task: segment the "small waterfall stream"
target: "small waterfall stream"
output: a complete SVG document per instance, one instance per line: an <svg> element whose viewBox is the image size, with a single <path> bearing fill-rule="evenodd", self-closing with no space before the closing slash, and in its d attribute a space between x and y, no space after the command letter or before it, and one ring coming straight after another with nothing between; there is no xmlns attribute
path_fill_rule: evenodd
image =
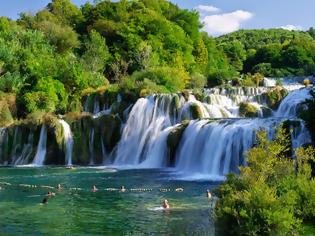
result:
<svg viewBox="0 0 315 236"><path fill-rule="evenodd" d="M32 163L33 165L37 166L41 166L44 164L46 153L47 134L47 130L46 125L43 124L41 128L40 135L40 137L38 145L36 154Z"/></svg>
<svg viewBox="0 0 315 236"><path fill-rule="evenodd" d="M71 166L72 165L72 161L73 143L73 139L70 126L69 125L66 121L63 120L59 120L59 122L62 126L63 127L64 139L65 157L65 163L67 166Z"/></svg>

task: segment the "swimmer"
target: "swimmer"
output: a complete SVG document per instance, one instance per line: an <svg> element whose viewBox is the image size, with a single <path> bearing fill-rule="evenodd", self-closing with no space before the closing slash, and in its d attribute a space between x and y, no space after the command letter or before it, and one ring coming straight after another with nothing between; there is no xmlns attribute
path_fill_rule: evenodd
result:
<svg viewBox="0 0 315 236"><path fill-rule="evenodd" d="M126 190L124 186L121 186L120 188L120 192L125 192Z"/></svg>
<svg viewBox="0 0 315 236"><path fill-rule="evenodd" d="M46 196L52 197L50 196L55 196L55 193L51 192L52 191L49 191Z"/></svg>
<svg viewBox="0 0 315 236"><path fill-rule="evenodd" d="M42 200L42 204L47 204L48 203L48 199L46 197Z"/></svg>
<svg viewBox="0 0 315 236"><path fill-rule="evenodd" d="M169 209L170 207L167 199L165 199L162 206L163 206L164 209Z"/></svg>
<svg viewBox="0 0 315 236"><path fill-rule="evenodd" d="M209 199L213 198L212 197L210 190L207 190L207 198Z"/></svg>
<svg viewBox="0 0 315 236"><path fill-rule="evenodd" d="M175 191L178 192L183 192L185 190L182 188L176 188Z"/></svg>
<svg viewBox="0 0 315 236"><path fill-rule="evenodd" d="M56 188L58 191L62 190L61 184L58 184Z"/></svg>
<svg viewBox="0 0 315 236"><path fill-rule="evenodd" d="M94 185L91 190L92 192L96 192L98 190L95 185Z"/></svg>

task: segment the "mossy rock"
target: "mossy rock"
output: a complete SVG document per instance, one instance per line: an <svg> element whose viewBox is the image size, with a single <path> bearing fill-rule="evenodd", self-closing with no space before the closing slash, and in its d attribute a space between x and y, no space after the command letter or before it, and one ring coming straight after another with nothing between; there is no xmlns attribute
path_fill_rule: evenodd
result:
<svg viewBox="0 0 315 236"><path fill-rule="evenodd" d="M204 100L206 96L201 90L193 90L193 94L197 100L201 101L205 101Z"/></svg>
<svg viewBox="0 0 315 236"><path fill-rule="evenodd" d="M262 106L264 107L261 107L262 113L264 118L270 117L272 114L272 110L270 108L266 107Z"/></svg>
<svg viewBox="0 0 315 236"><path fill-rule="evenodd" d="M23 163L31 163L34 157L36 152L39 139L40 131L41 126L35 127L30 128L26 125L22 123L18 125L12 125L5 129L5 135L2 141L0 153L1 153L0 162L2 164L14 164L13 157L21 157L21 160L26 161ZM17 164L22 164L21 162Z"/></svg>
<svg viewBox="0 0 315 236"><path fill-rule="evenodd" d="M211 102L211 97L210 96L207 96L204 98L204 102L208 104L211 104L212 100Z"/></svg>
<svg viewBox="0 0 315 236"><path fill-rule="evenodd" d="M297 128L301 126L301 122L298 120L286 120L282 122L282 126L284 129L289 131L292 128Z"/></svg>
<svg viewBox="0 0 315 236"><path fill-rule="evenodd" d="M195 103L194 103L190 105L190 110L192 118L193 119L199 119L203 117L202 111L199 105Z"/></svg>
<svg viewBox="0 0 315 236"><path fill-rule="evenodd" d="M186 101L190 100L189 99L190 94L188 90L183 90L181 93L185 100Z"/></svg>
<svg viewBox="0 0 315 236"><path fill-rule="evenodd" d="M178 126L171 130L167 138L167 145L169 152L169 163L167 163L171 166L173 166L175 165L175 161L176 151L181 139L184 132L189 123L189 121L186 121L186 120L182 122L182 124Z"/></svg>
<svg viewBox="0 0 315 236"><path fill-rule="evenodd" d="M281 87L277 87L268 92L263 94L266 100L266 102L269 108L273 109L277 109L283 99L288 95L288 91L285 89Z"/></svg>
<svg viewBox="0 0 315 236"><path fill-rule="evenodd" d="M73 163L76 164L81 165L85 165L89 164L90 159L89 144L89 135L92 128L94 128L94 125L92 116L88 115L82 115L80 119L69 122L69 123L71 127L72 135L74 143L73 144Z"/></svg>
<svg viewBox="0 0 315 236"><path fill-rule="evenodd" d="M259 110L253 105L252 104L243 102L244 103L240 103L239 110L240 115L244 117L252 118L260 116L259 115Z"/></svg>
<svg viewBox="0 0 315 236"><path fill-rule="evenodd" d="M171 106L175 108L176 110L180 109L180 96L179 98L178 94L174 94L173 98L172 96Z"/></svg>
<svg viewBox="0 0 315 236"><path fill-rule="evenodd" d="M144 98L152 94L152 91L150 89L144 88L145 89L141 89L139 93L139 97Z"/></svg>
<svg viewBox="0 0 315 236"><path fill-rule="evenodd" d="M110 151L115 147L118 142L119 142L121 133L120 134L121 123L121 119L116 115L104 115L94 120L94 124L95 130L98 130L103 139L103 141L107 150Z"/></svg>
<svg viewBox="0 0 315 236"><path fill-rule="evenodd" d="M14 122L13 117L10 110L8 105L6 101L4 100L0 100L0 127L5 127L10 125Z"/></svg>

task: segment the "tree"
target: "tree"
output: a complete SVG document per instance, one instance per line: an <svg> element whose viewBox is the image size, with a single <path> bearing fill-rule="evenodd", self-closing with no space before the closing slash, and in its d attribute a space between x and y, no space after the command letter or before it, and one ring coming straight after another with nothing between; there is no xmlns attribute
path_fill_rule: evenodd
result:
<svg viewBox="0 0 315 236"><path fill-rule="evenodd" d="M147 70L151 63L151 61L152 47L148 44L145 42L141 42L138 47L135 53L135 56L134 56L140 70Z"/></svg>
<svg viewBox="0 0 315 236"><path fill-rule="evenodd" d="M83 19L82 13L81 13L80 9L69 0L52 0L52 2L47 5L47 9L58 18L59 22L60 22L64 25L68 25L75 28L78 24L80 24Z"/></svg>
<svg viewBox="0 0 315 236"><path fill-rule="evenodd" d="M100 34L94 30L91 30L90 34L89 35L89 39L85 41L84 45L85 49L85 51L82 56L82 61L86 70L92 71L95 72L100 72L102 73L106 64L110 57L110 54L108 48L106 44L106 40Z"/></svg>
<svg viewBox="0 0 315 236"><path fill-rule="evenodd" d="M279 128L274 139L270 141L266 131L260 131L257 135L257 145L246 153L248 166L240 168L240 175L237 176L233 174L229 175L226 182L218 188L217 192L218 200L215 208L216 218L219 225L223 225L225 233L229 235L278 235L295 234L299 233L302 220L314 220L315 213L314 209L315 181L311 174L310 160L314 160L314 148L305 148L297 149L295 161L287 156L290 145L290 134L283 129Z"/></svg>

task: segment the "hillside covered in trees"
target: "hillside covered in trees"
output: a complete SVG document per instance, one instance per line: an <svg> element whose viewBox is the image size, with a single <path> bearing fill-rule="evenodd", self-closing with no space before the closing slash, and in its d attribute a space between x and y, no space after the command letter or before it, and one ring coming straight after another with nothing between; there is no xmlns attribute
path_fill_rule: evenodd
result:
<svg viewBox="0 0 315 236"><path fill-rule="evenodd" d="M202 29L198 12L181 9L176 5L164 0L150 0L130 1L122 0L118 2L100 1L94 4L87 3L79 8L69 0L53 0L45 8L33 15L21 13L19 19L14 21L4 17L0 17L0 75L1 119L21 118L38 110L60 114L72 111L82 111L81 99L84 95L97 91L106 91L114 93L120 91L132 91L135 96L143 96L155 92L176 92L185 89L199 88L221 84L233 78L240 78L241 74L259 73L265 76L315 75L315 50L314 29L307 32L296 32L279 29L263 30L243 30L217 38L209 37Z"/></svg>

